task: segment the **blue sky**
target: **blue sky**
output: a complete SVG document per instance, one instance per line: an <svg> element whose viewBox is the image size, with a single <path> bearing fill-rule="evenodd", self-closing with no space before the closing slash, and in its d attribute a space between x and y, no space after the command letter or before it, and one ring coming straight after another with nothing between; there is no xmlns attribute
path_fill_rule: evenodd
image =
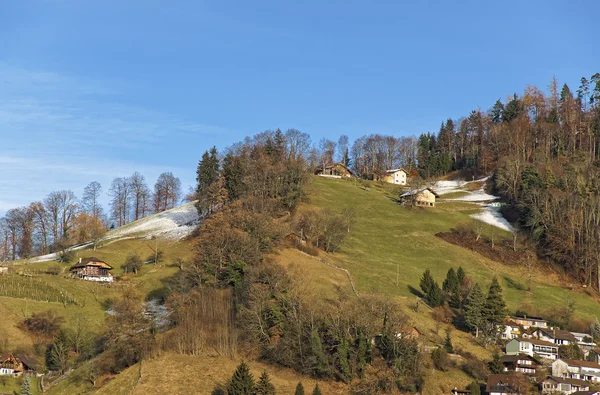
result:
<svg viewBox="0 0 600 395"><path fill-rule="evenodd" d="M89 181L99 180L107 191L111 178L141 171L152 185L159 172L173 171L186 187L194 182L194 168L202 152L213 144L222 147L265 129L296 128L311 134L314 140L348 134L351 138L370 133L410 135L437 130L442 119L461 116L478 107L488 109L495 100L523 90L528 83L545 88L553 76L575 89L580 78L600 71L600 52L596 48L598 1L409 1L226 1L8 0L0 2L0 212L44 197L51 190L72 189L78 196Z"/></svg>

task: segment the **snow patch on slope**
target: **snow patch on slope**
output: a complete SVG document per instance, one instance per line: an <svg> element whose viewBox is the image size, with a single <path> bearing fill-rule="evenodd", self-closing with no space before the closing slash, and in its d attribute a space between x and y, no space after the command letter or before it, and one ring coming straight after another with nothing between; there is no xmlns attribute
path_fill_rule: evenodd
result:
<svg viewBox="0 0 600 395"><path fill-rule="evenodd" d="M514 232L515 230L511 225L502 215L497 207L486 206L480 213L474 214L469 217L471 217L509 232Z"/></svg>

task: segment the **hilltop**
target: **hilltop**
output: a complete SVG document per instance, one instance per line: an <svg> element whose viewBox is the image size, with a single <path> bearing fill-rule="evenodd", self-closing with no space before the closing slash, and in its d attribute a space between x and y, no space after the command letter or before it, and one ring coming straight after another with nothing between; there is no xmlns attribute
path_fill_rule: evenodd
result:
<svg viewBox="0 0 600 395"><path fill-rule="evenodd" d="M362 183L313 177L308 200L300 205L299 212L317 208L341 212L345 207L355 210L355 220L345 240L336 253L320 252L316 258L288 246L273 252L270 257L302 279L317 304L339 293L353 295L350 277L359 295L381 295L396 300L422 335L425 347L433 347L442 343L444 331L453 329L449 324L438 325L427 307L415 308L419 297L419 281L425 269L430 269L435 278L441 281L449 268L461 267L476 281L487 287L494 275L500 279L509 311L534 307L540 311L563 305L568 298L575 302L577 319L589 321L600 314L600 309L595 296L564 283L559 274L539 265L535 270L530 292L524 289L525 268L496 262L468 249L451 244L436 236L439 232L447 232L461 224L474 224L483 213L496 213L495 208L487 204L495 199L483 191L485 179L468 182L443 181L436 184L442 195L434 208L410 208L399 205L396 199L398 191L394 186L371 182ZM96 256L112 264L118 277L123 275L120 265L130 253L147 256L157 244L164 252L162 263L145 265L137 276L130 276L110 287L43 273L55 263L41 262L15 266L16 271L34 276L23 281L37 281L68 294L75 302L71 304L0 295L3 316L6 320L1 332L11 345L33 349L35 340L22 331L20 323L27 314L52 309L66 317L66 325L73 325L79 313L91 317L97 328L104 319L104 302L118 294L120 288L127 284L134 284L149 300L168 293L163 282L179 270L170 262L178 258L189 260L193 255L194 241L180 238L182 234L189 234L198 216L192 213L193 204L187 205L137 221L109 232L96 251L83 248L76 251L78 257ZM124 393L158 393L186 380L188 367L197 372L197 379L209 388L226 380L240 360L209 356L184 356L168 353L129 368L100 389L98 393L115 393L117 388ZM447 373L428 369L424 393L435 394L455 386L464 386L473 380L459 369L450 369ZM261 369L268 369L278 389L289 391L300 379L308 385L315 381L290 371L252 362L252 368L257 376ZM484 360L490 359L490 350L481 347L470 334L455 329L452 333L454 345ZM66 380L49 391L58 394L93 390L89 385ZM501 220L487 224L483 234L495 232L498 238L509 240L512 236ZM324 384L330 393L346 393L345 384ZM167 377L155 373L165 364L174 366ZM220 367L213 371L208 366Z"/></svg>

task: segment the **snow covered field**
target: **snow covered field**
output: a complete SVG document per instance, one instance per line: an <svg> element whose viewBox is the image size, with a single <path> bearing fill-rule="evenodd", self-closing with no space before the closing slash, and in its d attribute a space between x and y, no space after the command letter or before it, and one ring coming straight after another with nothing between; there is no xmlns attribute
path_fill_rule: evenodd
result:
<svg viewBox="0 0 600 395"><path fill-rule="evenodd" d="M120 240L131 238L142 237L151 238L155 236L163 239L167 239L177 241L189 235L196 227L200 222L200 218L194 205L194 201L176 208L152 215L110 231L105 236L100 242L105 245ZM29 262L42 262L57 260L57 255L53 253L33 258ZM91 247L91 242L69 248L74 251Z"/></svg>
<svg viewBox="0 0 600 395"><path fill-rule="evenodd" d="M472 218L476 219L509 232L515 231L508 221L503 217L499 211L499 207L493 207L490 203L500 198L486 193L484 187L488 177L477 180L471 181L438 181L433 185L433 189L441 196L453 193L464 193L464 195L456 198L445 199L445 201L454 201L474 203L483 206L481 213L471 215ZM480 190L472 191L468 190L466 186L471 183L479 183L485 183Z"/></svg>

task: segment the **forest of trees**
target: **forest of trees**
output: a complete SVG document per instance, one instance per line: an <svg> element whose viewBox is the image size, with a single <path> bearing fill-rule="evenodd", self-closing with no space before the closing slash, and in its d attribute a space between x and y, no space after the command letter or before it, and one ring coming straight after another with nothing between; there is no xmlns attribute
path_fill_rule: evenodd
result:
<svg viewBox="0 0 600 395"><path fill-rule="evenodd" d="M143 175L135 171L131 177L118 177L113 180L108 191L110 199L110 210L106 214L100 202L103 191L101 184L95 181L86 186L80 199L70 190L55 191L48 194L43 200L34 202L29 205L8 210L5 216L0 218L0 261L19 259L59 251L69 246L90 241L97 241L110 228L123 225L151 214L175 207L181 200L181 181L170 172L162 173L156 181L153 193L149 188Z"/></svg>

